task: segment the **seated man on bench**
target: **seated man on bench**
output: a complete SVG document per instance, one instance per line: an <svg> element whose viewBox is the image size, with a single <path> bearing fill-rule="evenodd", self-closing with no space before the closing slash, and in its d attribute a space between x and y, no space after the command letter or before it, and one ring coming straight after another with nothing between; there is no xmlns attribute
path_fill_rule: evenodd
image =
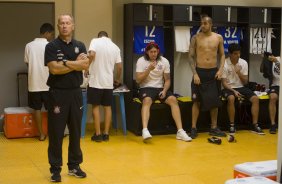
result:
<svg viewBox="0 0 282 184"><path fill-rule="evenodd" d="M271 125L269 130L270 134L276 134L277 129L275 120L277 108L276 107L278 99L279 101L280 77L280 62L281 58L280 57L276 57L271 53L264 52L264 56L263 61L261 65L261 73L262 71L264 77L269 79L269 93L268 91L269 99L269 114L271 122Z"/></svg>
<svg viewBox="0 0 282 184"><path fill-rule="evenodd" d="M186 141L191 141L191 139L183 129L182 126L180 111L177 100L173 95L172 92L168 91L170 84L170 66L168 60L160 55L159 47L156 43L152 42L146 46L145 51L145 55L139 58L136 65L136 81L140 86L139 97L142 102L142 107L141 111L142 123L143 128L142 131L142 135L144 142L152 138L151 134L148 130L148 124L150 113L150 108L154 100L159 100L169 105L171 108L172 115L178 129L176 139Z"/></svg>
<svg viewBox="0 0 282 184"><path fill-rule="evenodd" d="M258 125L259 102L259 98L253 91L246 87L244 87L248 82L248 65L246 61L240 58L240 46L237 44L230 44L228 49L229 53L229 58L226 59L223 71L222 79L222 83L224 88L223 91L223 95L227 100L227 109L229 117L230 125L229 132L234 134L236 130L234 122L235 118L235 98L243 98L250 101L252 104L251 109L252 119L253 123L252 132L262 135L264 135L264 133Z"/></svg>

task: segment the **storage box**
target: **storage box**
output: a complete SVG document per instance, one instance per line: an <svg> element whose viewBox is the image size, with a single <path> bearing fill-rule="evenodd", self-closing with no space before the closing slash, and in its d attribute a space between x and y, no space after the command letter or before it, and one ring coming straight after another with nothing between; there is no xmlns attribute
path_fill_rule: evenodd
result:
<svg viewBox="0 0 282 184"><path fill-rule="evenodd" d="M252 177L238 178L229 180L224 183L226 184L278 184L280 183L271 180L267 178L259 176L254 176L256 177Z"/></svg>
<svg viewBox="0 0 282 184"><path fill-rule="evenodd" d="M276 181L277 169L277 160L270 160L268 161L252 162L248 162L240 164L235 165L234 168L234 178L240 178L254 176L261 176L266 177L275 181Z"/></svg>
<svg viewBox="0 0 282 184"><path fill-rule="evenodd" d="M4 133L7 138L15 138L30 137L39 136L39 133L37 129L37 126L32 116L33 109L32 109L28 107L10 107L4 109ZM43 131L47 136L47 112L42 112L42 123Z"/></svg>

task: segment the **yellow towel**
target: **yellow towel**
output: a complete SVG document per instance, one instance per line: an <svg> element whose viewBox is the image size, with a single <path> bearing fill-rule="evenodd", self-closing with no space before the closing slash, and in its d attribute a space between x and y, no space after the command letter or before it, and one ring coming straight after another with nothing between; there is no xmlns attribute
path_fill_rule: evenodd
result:
<svg viewBox="0 0 282 184"><path fill-rule="evenodd" d="M134 98L133 100L134 102L141 103L140 99L138 98ZM154 103L161 103L161 101L157 100L155 100Z"/></svg>
<svg viewBox="0 0 282 184"><path fill-rule="evenodd" d="M184 96L182 97L178 97L177 100L183 102L191 102L192 100L190 96Z"/></svg>

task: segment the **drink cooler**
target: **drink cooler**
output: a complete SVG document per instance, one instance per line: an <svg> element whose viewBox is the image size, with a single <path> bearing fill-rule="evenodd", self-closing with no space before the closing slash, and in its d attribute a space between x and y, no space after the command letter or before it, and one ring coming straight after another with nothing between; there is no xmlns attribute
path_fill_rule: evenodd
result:
<svg viewBox="0 0 282 184"><path fill-rule="evenodd" d="M5 117L4 124L4 133L7 138L17 138L32 137L39 136L39 133L37 129L37 125L34 120L32 115L33 111L34 110L28 107L9 107L4 109L4 119ZM42 125L44 134L47 135L48 130L47 127L47 112L42 112Z"/></svg>

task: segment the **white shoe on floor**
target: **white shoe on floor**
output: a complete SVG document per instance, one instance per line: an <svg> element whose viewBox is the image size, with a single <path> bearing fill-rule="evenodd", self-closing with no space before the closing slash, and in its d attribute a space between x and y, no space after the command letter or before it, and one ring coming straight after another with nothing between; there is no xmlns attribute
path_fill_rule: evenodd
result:
<svg viewBox="0 0 282 184"><path fill-rule="evenodd" d="M144 141L148 140L152 138L152 136L148 130L149 129L143 129L142 132L143 141Z"/></svg>
<svg viewBox="0 0 282 184"><path fill-rule="evenodd" d="M178 130L176 137L176 139L181 140L188 142L192 141L192 138L188 136L186 132L182 129L180 130Z"/></svg>

